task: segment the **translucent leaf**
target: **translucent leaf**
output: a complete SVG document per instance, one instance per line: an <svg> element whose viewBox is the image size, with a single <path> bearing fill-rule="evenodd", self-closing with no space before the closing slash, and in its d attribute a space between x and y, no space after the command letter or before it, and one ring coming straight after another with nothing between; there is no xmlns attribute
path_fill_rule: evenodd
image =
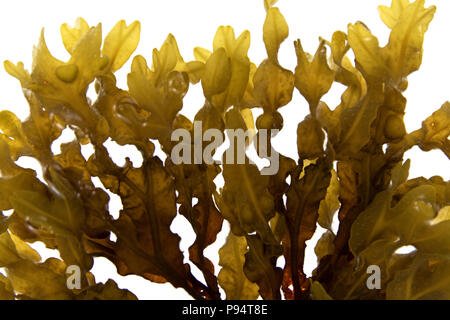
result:
<svg viewBox="0 0 450 320"><path fill-rule="evenodd" d="M218 276L219 283L226 293L227 300L256 300L259 295L257 285L248 280L244 273L245 254L247 253L247 239L243 236L236 236L230 232L228 236L225 244L219 251L219 255L220 259L219 264L222 268Z"/></svg>
<svg viewBox="0 0 450 320"><path fill-rule="evenodd" d="M131 73L128 74L128 83L129 91L130 95L136 99L140 106L150 111L155 116L162 118L164 117L156 105L159 101L155 99L159 98L159 93L155 87L156 87L155 79L154 74L148 67L146 59L139 55L134 57L131 68Z"/></svg>
<svg viewBox="0 0 450 320"><path fill-rule="evenodd" d="M212 101L213 105L218 107L222 110L226 110L230 106L239 104L246 88L248 83L250 67L249 62L247 58L243 60L237 60L235 59L231 60L231 77L228 84L227 89L223 92L217 95L212 97Z"/></svg>
<svg viewBox="0 0 450 320"><path fill-rule="evenodd" d="M216 207L213 200L213 195L216 191L216 186L214 180L220 172L219 166L214 164L201 166L190 164L185 164L175 165L169 161L166 161L166 167L175 179L175 187L178 192L177 201L180 205L179 211L190 223L196 235L195 241L189 249L189 259L201 270L210 289L210 295L212 299L218 299L220 296L214 265L204 254L207 247L216 241L216 238L222 227L223 217ZM203 112L197 114L195 118L205 120L205 117L212 116L202 123L204 129L209 127L214 121L214 113L221 120L215 108L205 105ZM197 203L193 204L194 197L197 199Z"/></svg>
<svg viewBox="0 0 450 320"><path fill-rule="evenodd" d="M445 221L435 224L430 224L437 214L435 210L437 198L437 188L429 184L422 184L413 188L403 195L396 205L391 208L392 195L392 191L389 190L379 193L365 211L361 213L353 225L349 244L351 249L355 254L359 253L371 243L378 239L389 237L397 237L398 241L394 245L400 247L403 245L414 245L421 253L442 253L447 252L450 247L450 238L447 231L449 225L449 221ZM407 170L409 166L408 162L401 168L396 168L396 170ZM394 185L398 185L398 182L393 182ZM404 180L406 175L402 174ZM446 199L446 204L450 199ZM394 175L399 176L398 173Z"/></svg>
<svg viewBox="0 0 450 320"><path fill-rule="evenodd" d="M206 49L199 47L195 47L194 50L194 58L200 62L206 63L206 62L212 53L212 52Z"/></svg>
<svg viewBox="0 0 450 320"><path fill-rule="evenodd" d="M283 291L293 297L300 297L302 293L300 292L303 281L306 281L303 270L306 245L306 241L312 238L316 229L318 214L320 203L325 197L331 178L330 165L327 160L321 159L315 164L310 164L305 168L303 177L293 176L293 180L287 194L287 201L286 222L289 233L289 241L282 241L285 249L286 266L284 270ZM294 295L289 286L294 285ZM299 279L294 278L298 275Z"/></svg>
<svg viewBox="0 0 450 320"><path fill-rule="evenodd" d="M250 63L250 69L249 74L248 83L241 100L238 105L241 108L250 108L257 107L258 103L255 98L254 93L254 76L257 70L257 68L255 64L251 62Z"/></svg>
<svg viewBox="0 0 450 320"><path fill-rule="evenodd" d="M366 26L361 23L357 23L348 25L348 38L349 44L354 52L356 60L362 67L367 74L379 78L383 78L388 71L377 38L368 30Z"/></svg>
<svg viewBox="0 0 450 320"><path fill-rule="evenodd" d="M342 60L344 57L349 48L347 45L347 36L344 32L340 31L335 31L337 32L333 33L331 44L331 48L333 59L336 64L341 66L342 64Z"/></svg>
<svg viewBox="0 0 450 320"><path fill-rule="evenodd" d="M184 71L185 64L179 50L175 37L170 33L159 50L154 49L153 52L152 71L155 71L156 82L159 83L161 79L166 77L170 72L174 70L179 71Z"/></svg>
<svg viewBox="0 0 450 320"><path fill-rule="evenodd" d="M282 253L282 247L279 245L273 245L265 244L259 236L251 235L247 237L247 242L250 250L245 255L244 273L250 281L257 283L259 287L259 292L263 299L270 300L280 299L280 286L282 279L282 270L276 266L276 260Z"/></svg>
<svg viewBox="0 0 450 320"><path fill-rule="evenodd" d="M442 105L440 109L436 111L422 123L422 130L424 135L419 144L419 145L423 150L428 151L432 149L439 148L450 158L450 139L449 141L450 133L450 103L447 102Z"/></svg>
<svg viewBox="0 0 450 320"><path fill-rule="evenodd" d="M14 113L4 110L0 112L0 137L8 144L10 152L14 159L16 159L22 155L26 155L30 153L30 149L24 136L22 125L21 121L16 117Z"/></svg>
<svg viewBox="0 0 450 320"><path fill-rule="evenodd" d="M76 19L74 27L71 27L66 23L63 24L60 29L62 39L65 47L67 51L71 54L73 53L73 50L83 35L87 33L89 29L89 25L87 23L83 18L80 17Z"/></svg>
<svg viewBox="0 0 450 320"><path fill-rule="evenodd" d="M277 0L264 0L264 6L266 11L267 11L274 5L279 1Z"/></svg>
<svg viewBox="0 0 450 320"><path fill-rule="evenodd" d="M371 125L376 118L378 109L383 102L382 97L380 94L381 87L377 85L370 88L367 94L363 99L363 100L356 105L350 108L344 109L340 115L341 129L340 146L339 153L350 152L351 154L359 152L370 140L371 136Z"/></svg>
<svg viewBox="0 0 450 320"><path fill-rule="evenodd" d="M386 299L403 300L446 300L450 299L450 260L447 255L437 255L427 254L417 256L410 267L397 273L393 280L388 285L386 295Z"/></svg>
<svg viewBox="0 0 450 320"><path fill-rule="evenodd" d="M13 242L18 255L23 259L25 259L32 262L39 262L41 261L41 257L37 251L30 247L27 243L23 241L18 237L11 233L10 235L11 239Z"/></svg>
<svg viewBox="0 0 450 320"><path fill-rule="evenodd" d="M24 65L22 62L18 62L16 66L11 62L7 60L4 63L4 67L7 73L19 80L21 82L23 86L30 86L31 81L31 77L28 71L24 69Z"/></svg>
<svg viewBox="0 0 450 320"><path fill-rule="evenodd" d="M53 190L53 196L50 197L46 194L35 192L21 190L16 192L11 201L16 212L41 228L55 235L57 244L61 254L61 256L68 265L79 265L85 273L92 267L92 258L85 254L81 241L80 229L85 217L85 211L73 188L64 177L53 169L50 169L51 180L51 186Z"/></svg>
<svg viewBox="0 0 450 320"><path fill-rule="evenodd" d="M54 258L50 258L41 264L35 264L26 260L19 261L7 268L7 276L16 292L27 297L40 300L68 300L73 298L73 293L67 288L65 272L65 267L60 265L62 262Z"/></svg>
<svg viewBox="0 0 450 320"><path fill-rule="evenodd" d="M15 296L12 286L9 280L1 274L0 275L0 300L14 300Z"/></svg>
<svg viewBox="0 0 450 320"><path fill-rule="evenodd" d="M24 259L33 262L37 262L41 260L40 255L33 249L24 242L17 237L7 232L5 232L0 235L0 267L7 267L15 263Z"/></svg>
<svg viewBox="0 0 450 320"><path fill-rule="evenodd" d="M7 177L4 176L0 178L0 210L8 210L13 208L11 203L11 199L15 193L15 192L23 190L45 192L47 187L37 179L34 171L22 170L13 176Z"/></svg>
<svg viewBox="0 0 450 320"><path fill-rule="evenodd" d="M38 45L34 47L33 52L33 57L32 72L31 74L32 80L38 84L53 83L58 83L58 80L55 74L55 70L64 63L53 57L47 47L44 36L44 30L42 30ZM46 90L51 90L49 89L43 89Z"/></svg>
<svg viewBox="0 0 450 320"><path fill-rule="evenodd" d="M225 218L230 222L232 232L238 236L242 236L257 231L261 234L264 240L269 243L273 241L273 235L270 229L268 222L274 215L274 205L273 198L267 190L269 181L268 176L262 176L259 171L256 165L246 164L241 164L229 165L225 164L223 172L225 184L220 196L215 200Z"/></svg>
<svg viewBox="0 0 450 320"><path fill-rule="evenodd" d="M332 231L328 230L321 236L321 237L318 241L314 249L314 253L316 254L318 263L325 256L333 254L335 248L334 244L335 236Z"/></svg>
<svg viewBox="0 0 450 320"><path fill-rule="evenodd" d="M205 96L209 99L214 95L226 90L231 78L231 62L229 57L228 57L224 48L220 48L211 55L206 63L204 73L202 79L202 85Z"/></svg>
<svg viewBox="0 0 450 320"><path fill-rule="evenodd" d="M334 72L329 67L327 60L325 43L322 41L311 62L301 46L300 40L295 41L295 46L297 57L297 66L295 72L295 86L306 99L309 102L312 113L315 114L315 109L321 97L328 92L334 80Z"/></svg>
<svg viewBox="0 0 450 320"><path fill-rule="evenodd" d="M91 83L99 72L106 67L107 61L100 56L100 49L102 41L102 34L101 23L95 27L90 28L77 44L74 48L71 58L67 64L72 64L77 66L79 70L80 79L78 79L78 88L81 90L85 90L90 82Z"/></svg>
<svg viewBox="0 0 450 320"><path fill-rule="evenodd" d="M168 69L175 68L177 63L176 59L170 62L170 66L164 62L165 67L161 64L156 64L159 66L153 71L148 68L146 60L141 56L136 56L133 60L131 71L128 75L128 85L130 95L137 101L139 106L151 113L142 128L142 132L153 139L159 139L164 145L169 138L170 141L170 135L172 124L177 114L182 107L183 103L183 98L189 87L189 78L185 73ZM172 57L176 57L175 53Z"/></svg>
<svg viewBox="0 0 450 320"><path fill-rule="evenodd" d="M90 28L79 40L73 48L70 60L65 63L53 57L50 53L45 42L43 30L38 44L34 49L32 70L31 74L32 84L24 88L32 89L41 103L46 105L46 108L50 111L56 111L60 117L67 121L77 125L77 127L89 127L92 129L96 128L99 116L94 113L89 107L85 95L88 86L106 65L107 61L100 54L100 48L102 40L101 26L100 24L96 27Z"/></svg>
<svg viewBox="0 0 450 320"><path fill-rule="evenodd" d="M401 166L400 164L395 167L392 171L392 178L391 176L392 182L392 188L395 189L408 180L409 173L411 160L407 159Z"/></svg>
<svg viewBox="0 0 450 320"><path fill-rule="evenodd" d="M340 206L339 196L340 190L340 185L337 174L334 169L330 172L332 174L329 186L328 185L326 196L320 203L319 212L318 222L320 226L331 231L332 227L333 218Z"/></svg>
<svg viewBox="0 0 450 320"><path fill-rule="evenodd" d="M303 121L299 123L297 130L297 145L299 157L302 159L314 159L318 157L322 157L324 154L323 144L324 144L325 135L323 132L319 122L308 115Z"/></svg>
<svg viewBox="0 0 450 320"><path fill-rule="evenodd" d="M450 220L450 206L445 206L447 207L441 208L441 209L438 213L438 215L433 220L433 224L436 224L441 222Z"/></svg>
<svg viewBox="0 0 450 320"><path fill-rule="evenodd" d="M424 35L428 28L429 24L433 18L436 10L435 5L424 9L425 0L416 0L415 2L405 7L400 14L398 22L393 28L387 45L383 50L386 55L387 66L395 82L400 83L402 79L411 73L419 69L422 61L422 47L424 39Z"/></svg>
<svg viewBox="0 0 450 320"><path fill-rule="evenodd" d="M108 57L110 67L113 72L121 68L135 50L139 42L140 34L140 24L137 20L128 26L123 19L117 23L106 37L103 44L102 53L103 55Z"/></svg>
<svg viewBox="0 0 450 320"><path fill-rule="evenodd" d="M50 152L52 143L61 135L63 128L62 122L64 123L60 118L53 114L48 110L44 110L38 98L34 93L26 96L28 104L30 105L30 117L22 123L22 129L27 139L27 143L35 150L40 150L40 152Z"/></svg>
<svg viewBox="0 0 450 320"><path fill-rule="evenodd" d="M391 4L391 7L389 7L382 5L378 7L379 13L382 20L390 29L393 29L396 24L398 21L404 9L410 4L410 0L393 0Z"/></svg>
<svg viewBox="0 0 450 320"><path fill-rule="evenodd" d="M218 28L214 37L213 44L213 51L215 51L219 49L220 48L224 48L228 55L230 55L233 53L234 49L235 36L234 29L230 26L222 26ZM249 46L249 42L248 40L248 44Z"/></svg>
<svg viewBox="0 0 450 320"><path fill-rule="evenodd" d="M289 30L287 23L283 16L280 12L278 8L272 7L267 10L267 15L264 23L263 30L263 38L266 48L269 59L276 64L278 61L278 51L281 44L288 36Z"/></svg>
<svg viewBox="0 0 450 320"><path fill-rule="evenodd" d="M183 255L179 248L179 236L171 232L170 227L177 213L174 181L158 158L147 159L142 167L134 169L129 161L125 167L119 168L114 164L105 150L98 150L88 164L92 172L99 176L104 186L112 192L120 195L123 206L119 219L113 223L113 231L119 239L113 244L118 264L118 272L122 275L135 274L160 283L170 281L174 286L186 288L188 291L194 285L191 281L189 270L183 262ZM120 171L124 174L119 178L111 173Z"/></svg>
<svg viewBox="0 0 450 320"><path fill-rule="evenodd" d="M113 79L109 78L103 78L103 86L95 103L94 107L104 118L107 122L109 128L108 133L111 139L121 145L134 144L138 149L143 151L146 155L152 155L154 149L154 145L145 139L147 135L140 126L140 124L146 122L149 113L138 107L133 99L128 92L118 89L113 83ZM133 89L133 93L141 99L140 94Z"/></svg>
<svg viewBox="0 0 450 320"><path fill-rule="evenodd" d="M201 80L204 70L204 63L203 63L199 61L189 61L191 62L187 62L184 68L185 72L187 72L189 76L191 83L195 84L199 82Z"/></svg>
<svg viewBox="0 0 450 320"><path fill-rule="evenodd" d="M104 284L100 283L90 287L84 292L77 296L77 300L137 300L137 298L134 294L129 291L125 289L120 289L114 281L109 278Z"/></svg>
<svg viewBox="0 0 450 320"><path fill-rule="evenodd" d="M223 62L217 61L213 63L219 63L226 64L221 68L222 76L216 74L219 78L216 82L225 84L227 82L226 88L217 92L209 100L219 111L223 112L231 106L239 104L244 94L249 82L250 67L251 67L247 54L250 44L250 33L247 31L242 32L236 40L233 28L229 26L220 26L215 34L213 45L214 51L213 56L219 50L224 49L229 59L230 63L229 72L225 59L221 58ZM204 74L211 65L209 59L206 64ZM230 73L229 80L227 73Z"/></svg>
<svg viewBox="0 0 450 320"><path fill-rule="evenodd" d="M254 86L254 94L255 98L267 112L274 112L279 108L285 105L291 101L293 92L295 79L292 72L283 68L269 60L264 60L258 68L253 78Z"/></svg>
<svg viewBox="0 0 450 320"><path fill-rule="evenodd" d="M333 300L326 291L320 283L321 282L316 281L312 281L310 290L311 292L311 296L313 300Z"/></svg>

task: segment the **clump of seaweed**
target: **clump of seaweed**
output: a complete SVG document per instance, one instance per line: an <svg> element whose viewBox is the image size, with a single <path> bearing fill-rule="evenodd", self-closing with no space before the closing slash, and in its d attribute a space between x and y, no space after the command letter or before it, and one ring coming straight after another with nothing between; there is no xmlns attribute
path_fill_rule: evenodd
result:
<svg viewBox="0 0 450 320"><path fill-rule="evenodd" d="M220 299L219 287L224 289L227 299L347 299L450 299L450 183L440 177L408 179L409 160L404 162L403 154L415 145L426 151L439 148L450 158L450 105L447 101L413 132L406 132L403 119L407 102L403 94L407 87L407 76L420 68L424 37L436 7L424 8L424 0L393 0L391 7L380 6L381 19L391 31L388 45L380 47L377 39L363 23L349 24L347 32L337 31L329 41L321 40L314 55L305 52L299 39L293 44L298 63L295 70L287 70L278 62L278 51L289 32L288 25L273 0L265 0L266 18L262 31L268 57L257 67L248 57L250 37L247 31L236 37L231 26L220 26L214 37L212 51L198 47L194 49L195 60L187 62L181 57L174 35L169 35L159 50L153 49L151 67L143 56L134 57L126 91L117 87L114 73L122 67L136 49L140 34L140 22L118 22L102 41L101 25L91 26L79 17L73 28L65 23L61 28L63 44L72 57L66 63L52 56L42 35L34 51L31 73L20 63L5 62L5 71L19 80L30 107L29 117L22 122L10 111L0 111L0 267L6 270L6 276L0 275L0 299L135 299L133 293L118 288L114 281L97 283L91 271L94 257L105 257L114 263L120 275L133 274L157 283L167 282L184 289L195 299ZM283 118L278 110L290 102L295 89L308 101L310 113L297 126L298 159L279 155L277 171L270 175L263 174L246 156L243 163L216 163L188 156L185 162L175 161L173 153L178 144L172 137L175 131L181 129L194 139L196 121L202 121L202 130L215 129L224 135L230 129L255 130L243 145L229 145L244 152L251 140L260 141L273 153L271 139L283 126ZM194 277L179 247L180 238L169 229L177 214L184 215L197 236L187 254L190 261L203 273L204 281ZM124 166L115 165L104 144L108 138L122 146L133 145L142 153L143 164L136 168L128 159ZM201 82L206 102L192 120L182 115L183 99L190 86ZM313 236L317 224L326 229L315 249L319 264L310 278L303 271L306 242ZM230 234L220 252L220 273L203 253L215 240L225 221L230 224ZM339 105L330 107L321 99L335 81L346 87ZM27 244L38 241L60 252L61 259L51 258L42 262L39 254ZM38 179L34 170L20 167L16 162L22 156L34 157L42 165L44 181ZM65 128L70 128L76 133L76 140L61 145L61 153L53 154L51 146ZM109 197L105 189L119 196L124 206L116 220L108 210ZM367 287L367 269L377 265L380 276L373 291ZM81 145L92 144L95 153L86 160L81 153ZM90 83L94 83L98 98L91 102L86 95ZM164 162L154 154L156 139L167 156ZM69 286L66 271L70 268L80 278ZM414 246L416 251L401 255L396 253L402 246ZM221 173L224 178L224 186L218 190L213 180ZM183 150L195 156L197 146L190 142ZM332 223L335 214L340 218L339 230L333 232ZM252 108L262 108L264 114L253 120ZM276 260L283 255L286 260L284 268L277 267ZM98 177L105 188L94 187L92 177ZM210 144L202 143L199 151L203 153ZM351 50L356 58L353 63L347 56ZM111 232L118 237L110 241Z"/></svg>

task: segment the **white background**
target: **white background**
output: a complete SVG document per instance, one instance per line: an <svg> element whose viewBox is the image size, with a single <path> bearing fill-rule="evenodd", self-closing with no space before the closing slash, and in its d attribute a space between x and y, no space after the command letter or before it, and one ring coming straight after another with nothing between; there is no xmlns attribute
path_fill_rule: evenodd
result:
<svg viewBox="0 0 450 320"><path fill-rule="evenodd" d="M45 34L48 47L54 56L64 61L70 58L60 41L59 28L62 23L66 22L72 25L77 17L82 16L91 26L101 22L104 36L118 20L125 19L128 24L138 19L142 24L141 41L135 54L142 54L150 63L152 48L160 47L169 32L175 35L184 61L193 60L193 49L196 45L212 50L212 40L218 25L233 25L236 35L245 30L250 30L252 42L249 52L250 59L258 65L266 56L261 34L265 13L262 0L140 0L96 0L52 1L48 0L30 1L2 1L0 12L0 60L23 61L26 68L31 69L32 46L38 42L41 28L45 26ZM379 18L377 8L379 4L390 5L390 0L280 0L277 5L285 17L290 28L289 38L283 43L280 52L280 64L293 71L297 62L292 42L300 37L305 50L313 54L317 48L319 36L329 40L335 30L346 31L347 24L362 20L380 40L380 45L385 45L389 36L388 29ZM450 97L449 87L450 63L449 57L450 41L450 1L438 0L427 0L426 5L437 5L437 12L425 38L423 63L421 69L409 77L409 87L405 94L408 99L405 119L407 130L411 131L420 127L422 121ZM114 265L102 258L96 258L93 272L99 282L103 282L110 278L116 280L121 288L130 288L140 299L190 299L182 289L175 290L170 284L153 284L135 276L122 277L117 275ZM277 137L278 151L296 159L296 126L307 115L308 105L295 88L293 100L289 105L281 109L285 123L283 131ZM447 158L439 151L423 152L415 148L405 154L405 158L413 158L410 177L441 175L446 180L450 179L450 171ZM25 99L21 96L20 84L0 67L0 109L13 110L23 121L29 113ZM200 85L192 86L186 98L182 113L191 118L204 103ZM173 231L182 235L181 249L185 250L195 241L191 229L186 227L187 221L178 217L173 225ZM339 103L343 87L335 84L324 99L332 108ZM139 156L135 155L133 148L119 148L111 144L116 151L114 160L120 163L127 156L132 156L132 160L139 162ZM216 244L207 249L206 254L217 264L217 251L223 243L227 228L225 227ZM130 69L130 61L116 74L120 88L126 88L126 75ZM315 266L315 259L312 255L313 245L309 245L306 271L311 272ZM45 258L56 254L38 244L34 244ZM116 212L120 209L120 201L113 197L109 207ZM36 163L29 159L20 159L20 165L35 167ZM59 142L72 140L72 136L65 131L65 136ZM82 152L87 156L93 151L86 147ZM317 241L316 235L311 242Z"/></svg>

